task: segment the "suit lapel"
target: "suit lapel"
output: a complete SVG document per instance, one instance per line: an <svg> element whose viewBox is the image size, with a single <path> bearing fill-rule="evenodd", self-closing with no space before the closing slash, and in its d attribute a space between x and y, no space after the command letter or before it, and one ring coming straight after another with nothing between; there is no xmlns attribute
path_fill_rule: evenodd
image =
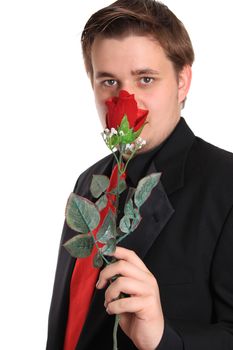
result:
<svg viewBox="0 0 233 350"><path fill-rule="evenodd" d="M123 240L119 245L128 249L133 250L143 260L146 254L157 238L168 221L172 215L174 211L164 190L163 186L160 181L156 188L152 192L150 196L140 209L140 213L142 217L142 219L139 225L136 230ZM146 175L157 172L155 168L153 161Z"/></svg>

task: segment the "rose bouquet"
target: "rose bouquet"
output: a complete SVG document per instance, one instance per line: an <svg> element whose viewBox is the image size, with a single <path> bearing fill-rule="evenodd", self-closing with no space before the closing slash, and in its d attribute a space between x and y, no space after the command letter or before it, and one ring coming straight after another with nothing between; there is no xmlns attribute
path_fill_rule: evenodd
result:
<svg viewBox="0 0 233 350"><path fill-rule="evenodd" d="M93 264L95 268L100 268L105 264L107 265L116 262L110 255L115 251L117 244L130 234L137 228L141 221L140 209L149 196L151 192L159 182L161 173L153 173L141 179L136 188L130 188L124 208L124 212L117 227L117 219L120 194L127 189L126 180L126 172L128 164L138 150L142 148L146 142L139 137L146 123L148 111L138 108L134 95L130 95L127 91L121 90L118 96L107 100L106 103L108 111L106 115L106 123L107 127L102 134L104 140L107 146L113 154L116 163L112 171L110 178L104 175L93 175L90 187L90 191L92 196L92 200L82 197L72 192L66 205L66 224L78 234L73 237L63 245L74 258L83 258L87 257L95 250ZM119 320L119 315L116 315L113 333L113 349L117 350L117 331ZM118 298L126 297L121 294ZM113 275L112 280L118 277Z"/></svg>

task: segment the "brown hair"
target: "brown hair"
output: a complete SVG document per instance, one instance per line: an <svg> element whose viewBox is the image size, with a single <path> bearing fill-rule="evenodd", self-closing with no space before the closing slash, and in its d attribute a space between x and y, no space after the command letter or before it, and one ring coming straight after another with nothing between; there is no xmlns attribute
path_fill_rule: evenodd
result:
<svg viewBox="0 0 233 350"><path fill-rule="evenodd" d="M117 0L117 1L93 14L87 22L82 33L81 38L82 48L85 66L88 73L92 79L93 72L91 58L91 48L96 36L101 36L109 38L124 36L128 34L145 35L150 35L158 41L168 57L173 64L175 70L178 74L185 65L192 65L194 58L194 53L191 41L187 32L182 22L171 12L167 6L155 0Z"/></svg>

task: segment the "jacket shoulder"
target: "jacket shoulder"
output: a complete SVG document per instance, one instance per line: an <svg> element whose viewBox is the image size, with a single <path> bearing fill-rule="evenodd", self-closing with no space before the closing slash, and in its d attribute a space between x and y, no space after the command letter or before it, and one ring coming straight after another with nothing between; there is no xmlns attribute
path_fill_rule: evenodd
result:
<svg viewBox="0 0 233 350"><path fill-rule="evenodd" d="M205 161L206 166L211 166L220 168L219 167L219 165L226 165L233 167L233 153L229 151L225 150L205 141L205 140L202 139L198 137L197 136L194 143L194 147L199 154L200 154L200 158L204 161Z"/></svg>
<svg viewBox="0 0 233 350"><path fill-rule="evenodd" d="M213 180L219 183L220 182L230 185L233 189L233 153L218 147L196 136L192 149L192 157L190 157L190 161L194 161L193 166L197 165L201 171L201 175L209 181Z"/></svg>

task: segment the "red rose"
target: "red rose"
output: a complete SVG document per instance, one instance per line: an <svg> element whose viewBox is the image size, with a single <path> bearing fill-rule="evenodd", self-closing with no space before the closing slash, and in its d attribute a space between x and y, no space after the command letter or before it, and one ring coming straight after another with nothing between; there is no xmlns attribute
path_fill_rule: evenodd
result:
<svg viewBox="0 0 233 350"><path fill-rule="evenodd" d="M108 111L106 115L106 120L107 128L111 129L112 128L116 129L120 126L123 116L127 115L130 127L135 131L139 130L143 125L145 123L148 112L148 110L143 110L138 108L136 100L134 98L134 94L129 94L126 90L121 90L118 97L114 97L109 99L105 102L108 108Z"/></svg>

